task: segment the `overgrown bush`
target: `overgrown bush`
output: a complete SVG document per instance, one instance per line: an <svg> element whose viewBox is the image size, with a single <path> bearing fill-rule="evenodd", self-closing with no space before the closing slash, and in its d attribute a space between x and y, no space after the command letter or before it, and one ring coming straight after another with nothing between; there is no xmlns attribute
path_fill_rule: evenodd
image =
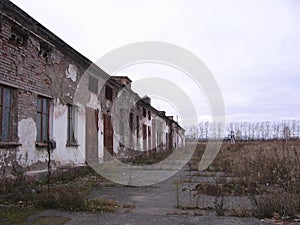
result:
<svg viewBox="0 0 300 225"><path fill-rule="evenodd" d="M45 192L38 195L35 204L37 207L42 208L57 209L72 210L76 211L85 210L85 198L83 194L74 190L69 189L67 190L53 191L49 193Z"/></svg>
<svg viewBox="0 0 300 225"><path fill-rule="evenodd" d="M115 212L116 210L119 206L117 202L117 201L109 199L99 198L98 199L94 199L92 200L86 201L86 208L88 211L92 211L109 212Z"/></svg>
<svg viewBox="0 0 300 225"><path fill-rule="evenodd" d="M104 199L86 200L86 193L95 185L105 180L107 180L96 174L90 167L82 167L80 168L76 168L69 170L59 171L53 174L49 184L44 178L42 181L38 181L25 179L24 172L23 170L16 171L14 178L8 178L4 176L0 180L0 204L14 205L17 207L29 207L53 209L59 209L77 211L90 211L113 212L118 206L115 200Z"/></svg>
<svg viewBox="0 0 300 225"><path fill-rule="evenodd" d="M256 216L264 218L265 217L272 217L273 213L278 213L281 217L288 216L292 216L292 217L297 213L298 203L298 199L297 195L285 192L271 192L273 193L268 193L261 196L259 196L258 201L257 207L255 211Z"/></svg>

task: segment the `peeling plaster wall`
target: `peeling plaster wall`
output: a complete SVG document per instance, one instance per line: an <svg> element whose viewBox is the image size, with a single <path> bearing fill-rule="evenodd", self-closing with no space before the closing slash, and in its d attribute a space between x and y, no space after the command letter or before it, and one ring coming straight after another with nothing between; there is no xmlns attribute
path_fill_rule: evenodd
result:
<svg viewBox="0 0 300 225"><path fill-rule="evenodd" d="M87 108L88 107L95 109L100 109L100 105L98 101L98 96L96 94L92 93L91 92L89 100L87 104Z"/></svg>
<svg viewBox="0 0 300 225"><path fill-rule="evenodd" d="M74 82L76 82L76 81L78 70L76 66L77 65L69 64L68 68L66 70L66 77L69 78Z"/></svg>
<svg viewBox="0 0 300 225"><path fill-rule="evenodd" d="M52 150L51 158L56 166L75 165L81 164L85 162L84 158L85 150L84 146L85 122L85 115L82 109L78 109L76 113L78 114L76 124L76 135L78 142L78 146L67 146L67 106L59 103L55 101L53 112L53 120L52 128L53 133L49 135L56 141L56 149ZM17 150L16 159L19 165L25 167L29 167L34 165L34 164L47 162L48 156L47 149L43 147L37 148L35 143L36 137L36 125L32 118L31 118L21 120L18 124L18 131L19 141L21 145ZM1 155L5 157L5 154Z"/></svg>
<svg viewBox="0 0 300 225"><path fill-rule="evenodd" d="M80 156L84 157L80 160L84 160L80 163L85 163L86 146L85 137L86 129L86 125L85 108L81 105L77 105L77 122L75 130L77 137L78 145L78 151Z"/></svg>
<svg viewBox="0 0 300 225"><path fill-rule="evenodd" d="M27 167L31 166L36 163L40 162L43 163L47 161L47 157L48 157L47 153L48 152L43 149L36 149L35 143L36 139L36 125L35 121L31 118L26 118L28 119L22 119L18 124L18 135L21 146L18 148L16 156L16 162L23 167Z"/></svg>
<svg viewBox="0 0 300 225"><path fill-rule="evenodd" d="M27 167L27 170L38 170L47 168L48 152L45 146L40 147L36 146L36 106L38 96L46 97L50 99L50 138L57 142L57 148L53 150L51 155L53 162L53 167L71 164L76 164L84 163L84 159L81 152L85 153L85 114L78 110L76 130L78 139L78 146L66 146L67 126L67 103L72 104L74 95L78 81L81 75L89 65L86 60L78 57L78 53L74 54L74 50L67 46L56 48L53 46L61 46L61 40L57 39L53 34L49 33L46 39L39 35L33 34L37 31L34 26L41 26L38 24L33 24L35 20L23 21L17 21L25 27L21 27L8 17L4 16L0 25L0 58L3 59L0 63L0 85L6 85L15 91L16 98L14 111L16 120L12 130L14 137L12 141L17 144L7 147L0 147L0 167L11 167L14 162L23 167ZM19 30L24 36L24 45L13 42L10 37L13 28ZM1 18L3 12L12 17L21 12L23 11L13 11L15 8L5 8L7 3L5 0L3 3L4 9L1 8ZM45 55L41 54L46 48L50 51ZM33 25L32 33L26 30ZM5 10L12 10L12 12L6 13ZM15 19L19 19L17 15Z"/></svg>
<svg viewBox="0 0 300 225"><path fill-rule="evenodd" d="M13 162L15 162L16 158L16 153L15 149L3 148L4 149L0 149L0 170L2 175L4 173L2 172L9 170L12 166Z"/></svg>
<svg viewBox="0 0 300 225"><path fill-rule="evenodd" d="M178 136L178 140L179 142L178 143L179 147L184 147L185 146L184 131L180 130L179 131Z"/></svg>
<svg viewBox="0 0 300 225"><path fill-rule="evenodd" d="M56 142L56 149L53 150L53 159L56 163L57 166L72 165L77 165L83 163L84 163L84 156L80 151L78 146L67 146L67 116L68 114L67 105L65 105L61 104L56 101L54 104L54 108L53 131L53 138ZM78 130L77 125L81 128L82 124L75 121L75 131ZM75 133L75 138L79 137L79 135ZM82 143L78 143L79 145Z"/></svg>
<svg viewBox="0 0 300 225"><path fill-rule="evenodd" d="M89 93L83 96L78 96L86 103L82 105L73 102L76 89L80 86L79 81L83 81L83 86L88 88L88 78L81 79L85 71L92 63L54 35L7 0L3 0L1 9L0 40L0 85L6 85L15 91L16 99L16 105L13 126L13 145L2 145L0 149L0 168L11 167L13 163L17 163L21 166L26 167L30 170L46 169L48 156L47 147L43 146L36 146L37 131L35 121L37 100L40 95L50 100L50 138L55 140L57 144L56 149L52 150L51 156L53 161L53 167L58 166L85 164L86 148L86 107L99 110L98 121L98 146L97 153L99 161L103 160L104 139L103 120L103 113L110 114L115 100L123 87L116 82L111 80L107 82L113 89L113 101L107 100L103 88L99 94ZM130 90L126 94L127 101L121 102L119 107L124 109L128 108L128 102L132 105L133 121L133 134L137 133L137 122L139 126L139 136L133 143L130 137L131 130L124 130L125 145L126 151L136 150L145 152L155 147L159 150L166 149L166 133L173 131L173 145L176 140L184 145L185 141L183 129L179 134L174 133L175 127L170 128L165 123L172 124L166 117L153 108L146 102L138 102L138 95ZM67 146L67 104L77 105L75 120L75 134L78 145ZM104 80L100 78L108 75L99 68L94 67L95 75L98 80L98 87L105 87ZM113 150L116 156L123 147L120 144L119 136L114 129ZM143 124L147 125L147 134L150 127L152 137L148 137L151 141L145 140L147 148L143 149ZM24 37L23 44L17 43L10 36L14 28ZM119 126L123 119L119 112L112 119ZM147 116L143 117L143 106L147 111ZM157 146L156 140L161 140L162 146ZM152 119L148 119L148 110L150 110ZM138 115L140 121L135 121ZM177 134L181 138L175 139ZM157 121L152 120L157 117Z"/></svg>

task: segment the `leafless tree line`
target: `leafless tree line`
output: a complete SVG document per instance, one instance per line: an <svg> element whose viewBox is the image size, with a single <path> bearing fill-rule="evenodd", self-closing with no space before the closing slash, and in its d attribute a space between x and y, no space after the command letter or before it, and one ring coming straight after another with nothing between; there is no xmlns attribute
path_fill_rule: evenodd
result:
<svg viewBox="0 0 300 225"><path fill-rule="evenodd" d="M293 139L298 139L300 136L300 120L283 120L281 121L267 121L251 122L247 121L235 122L229 122L224 125L219 122L214 122L204 121L196 125L189 127L186 131L186 137L187 141L196 141L194 140L204 141L210 139L214 140L219 139L231 139L230 134L233 133L235 140L253 140L251 141L260 140L270 140ZM222 127L224 127L224 131L222 133Z"/></svg>

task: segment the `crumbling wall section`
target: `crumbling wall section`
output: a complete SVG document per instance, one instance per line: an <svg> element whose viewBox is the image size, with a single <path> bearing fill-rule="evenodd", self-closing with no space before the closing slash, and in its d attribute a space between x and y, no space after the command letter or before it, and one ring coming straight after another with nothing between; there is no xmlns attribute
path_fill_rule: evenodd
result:
<svg viewBox="0 0 300 225"><path fill-rule="evenodd" d="M12 14L8 15L8 13L1 10L0 49L0 84L13 89L16 95L14 99L16 124L13 129L14 143L2 143L0 154L0 167L10 168L13 162L30 170L38 170L46 168L47 153L47 146L36 146L36 108L38 96L42 96L50 99L50 114L54 113L54 117L50 122L50 138L57 142L57 148L52 151L52 155L53 165L75 164L84 163L84 159L79 149L80 142L77 146L66 146L66 132L65 132L67 120L66 104L73 104L73 99L79 79L89 64L65 54L63 50L55 48L55 43L50 42L40 36L33 30L27 30L25 20L22 26L20 21L16 21Z"/></svg>
<svg viewBox="0 0 300 225"><path fill-rule="evenodd" d="M82 77L91 64L90 61L69 46L24 12L7 0L2 0L0 8L0 85L13 89L14 114L12 126L13 139L9 142L0 142L0 171L4 168L12 168L14 163L30 170L37 170L46 169L48 149L47 143L36 143L37 130L36 126L37 108L37 100L39 96L49 99L50 105L49 138L56 141L56 148L51 151L52 166L78 165L85 162L86 150L86 134L89 128L86 119L86 107L94 109L96 113L94 113L96 130L97 146L93 150L98 151L95 157L103 158L105 133L103 123L104 114L111 115L114 127L113 140L113 157L121 157L130 158L140 154L148 155L158 151L166 150L169 146L176 147L177 142L184 144L184 130L178 132L176 127L166 115L155 109L150 105L150 99L142 99L130 89L130 78L118 77L114 80L108 79L108 75L103 71L95 66L95 72L94 76L98 82L98 87L103 87L100 93L93 93L88 90L84 104L76 103L76 143L67 143L68 104L73 105L74 95L82 80L89 90L89 77ZM114 105L120 96L121 91L125 84L129 88L124 91L125 97L123 101L117 103L117 112L113 112ZM112 88L112 98L108 99L105 92L106 84ZM168 143L169 138L173 143ZM122 133L116 131L122 129ZM181 141L177 141L179 136Z"/></svg>

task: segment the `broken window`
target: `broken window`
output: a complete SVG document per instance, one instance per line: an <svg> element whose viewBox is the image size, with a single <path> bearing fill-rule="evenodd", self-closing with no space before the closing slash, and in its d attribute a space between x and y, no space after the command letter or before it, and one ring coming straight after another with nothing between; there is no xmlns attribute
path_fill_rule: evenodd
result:
<svg viewBox="0 0 300 225"><path fill-rule="evenodd" d="M25 46L27 40L27 36L24 31L20 28L14 27L11 28L11 32L10 36L9 41L15 45L21 46Z"/></svg>
<svg viewBox="0 0 300 225"><path fill-rule="evenodd" d="M40 43L39 56L45 59L49 56L49 54L51 51L51 49L49 45L43 42Z"/></svg>
<svg viewBox="0 0 300 225"><path fill-rule="evenodd" d="M12 141L12 137L13 117L13 89L7 87L1 86L0 87L0 134L0 141L3 142L7 142Z"/></svg>
<svg viewBox="0 0 300 225"><path fill-rule="evenodd" d="M49 113L50 99L40 96L39 96L37 100L37 116L36 120L37 132L37 137L36 141L42 143L46 142L48 141L49 129Z"/></svg>
<svg viewBox="0 0 300 225"><path fill-rule="evenodd" d="M106 99L112 101L113 95L113 90L110 86L106 85L105 88L105 95Z"/></svg>
<svg viewBox="0 0 300 225"><path fill-rule="evenodd" d="M75 132L75 117L76 107L72 105L67 105L68 110L67 123L67 143L76 143Z"/></svg>

